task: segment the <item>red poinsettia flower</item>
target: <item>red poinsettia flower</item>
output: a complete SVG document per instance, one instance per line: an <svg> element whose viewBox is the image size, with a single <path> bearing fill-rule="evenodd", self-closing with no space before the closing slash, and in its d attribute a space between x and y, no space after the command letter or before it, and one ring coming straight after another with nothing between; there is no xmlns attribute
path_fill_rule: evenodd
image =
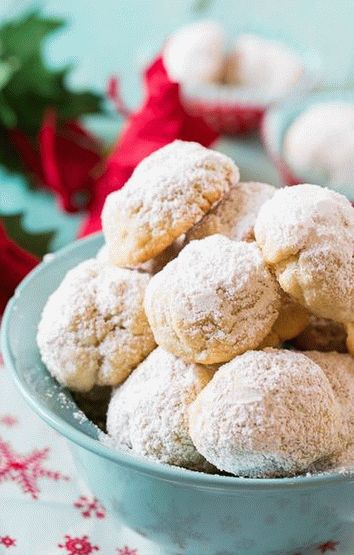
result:
<svg viewBox="0 0 354 555"><path fill-rule="evenodd" d="M51 191L56 195L60 207L67 212L74 212L87 207L91 198L96 177L97 169L101 160L101 147L98 141L84 129L82 125L75 121L68 121L58 125L56 113L53 109L47 109L39 133L38 138L35 144L19 129L11 129L10 134L11 140L28 171L33 174L38 184Z"/></svg>
<svg viewBox="0 0 354 555"><path fill-rule="evenodd" d="M97 140L90 134L77 122L69 121L58 127L54 110L47 110L39 135L39 145L41 164L43 175L43 184L57 195L61 207L66 211L73 212L88 205L92 192L98 166L101 159L100 146Z"/></svg>
<svg viewBox="0 0 354 555"><path fill-rule="evenodd" d="M188 141L196 141L208 147L219 135L200 118L187 114L181 102L179 84L171 81L164 66L162 57L158 56L150 65L145 72L144 77L146 94L143 104L135 113L129 114L119 94L118 81L114 78L110 80L107 93L121 114L129 117L117 142L105 163L104 171L97 181L95 187L93 200L89 208L89 215L82 228L80 235L84 236L100 229L101 225L100 216L105 199L108 194L122 187L131 175L134 169L141 160L156 150L177 139Z"/></svg>
<svg viewBox="0 0 354 555"><path fill-rule="evenodd" d="M22 249L11 240L9 238L0 223L0 265L1 271L0 304L0 314L2 313L8 300L12 295L15 289L18 284L28 272L34 268L38 262L37 258Z"/></svg>

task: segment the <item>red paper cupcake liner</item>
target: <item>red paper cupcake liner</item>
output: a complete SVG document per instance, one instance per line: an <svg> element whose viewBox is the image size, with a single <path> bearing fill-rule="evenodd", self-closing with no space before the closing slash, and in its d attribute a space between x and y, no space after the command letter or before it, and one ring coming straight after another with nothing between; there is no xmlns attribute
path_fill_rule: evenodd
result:
<svg viewBox="0 0 354 555"><path fill-rule="evenodd" d="M183 101L185 109L190 115L202 117L206 123L212 127L217 132L223 134L236 135L249 133L260 128L261 123L266 107L237 104L229 104L220 102L210 101L203 99L198 99L184 98Z"/></svg>

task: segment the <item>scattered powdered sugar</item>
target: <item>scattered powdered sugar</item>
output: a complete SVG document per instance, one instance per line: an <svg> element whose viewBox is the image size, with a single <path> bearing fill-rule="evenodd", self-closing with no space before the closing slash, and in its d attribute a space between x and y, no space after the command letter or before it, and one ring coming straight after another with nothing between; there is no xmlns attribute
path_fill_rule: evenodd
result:
<svg viewBox="0 0 354 555"><path fill-rule="evenodd" d="M240 182L231 186L230 190L216 207L204 216L205 217L187 233L187 240L200 239L207 236L219 233L237 241L250 241L254 240L254 226L260 207L275 194L276 188L268 184L256 182Z"/></svg>
<svg viewBox="0 0 354 555"><path fill-rule="evenodd" d="M278 315L280 300L276 281L265 265L258 248L254 243L235 242L221 235L214 235L198 241L192 241L180 252L179 256L151 279L145 294L145 309L157 343L167 350L190 361L206 364L211 364L229 360L235 355L252 348L256 348L270 331Z"/></svg>
<svg viewBox="0 0 354 555"><path fill-rule="evenodd" d="M211 209L218 203L231 186L239 180L239 170L231 159L220 153L206 148L197 143L181 141L174 141L145 158L137 167L123 189L112 193L107 197L102 214L103 231L105 236L111 262L123 266L134 266L152 258L161 252L196 223Z"/></svg>
<svg viewBox="0 0 354 555"><path fill-rule="evenodd" d="M116 448L129 450L161 462L193 469L208 470L212 468L196 450L189 436L187 408L212 377L214 371L209 368L187 363L158 347L132 373L122 386L117 388L110 401L107 417L107 428L110 439L103 441Z"/></svg>
<svg viewBox="0 0 354 555"><path fill-rule="evenodd" d="M221 367L190 407L190 435L199 452L219 469L238 475L254 477L272 477L296 474L305 470L313 463L339 451L341 443L340 432L342 425L342 415L330 383L320 367L302 354L284 350L268 349L264 351L251 351L237 357L229 363Z"/></svg>
<svg viewBox="0 0 354 555"><path fill-rule="evenodd" d="M255 225L255 234L257 242L261 248L266 261L275 266L279 283L285 291L319 317L333 319L340 322L351 322L354 318L354 209L345 197L328 189L313 185L304 184L279 190L274 196L261 207Z"/></svg>
<svg viewBox="0 0 354 555"><path fill-rule="evenodd" d="M67 273L59 288L51 295L43 311L38 330L37 340L42 359L51 374L61 383L74 390L81 391L89 391L95 385L118 385L130 372L156 346L143 309L143 295L150 277L146 274L131 270L122 269L111 266L101 266L95 258L82 263Z"/></svg>

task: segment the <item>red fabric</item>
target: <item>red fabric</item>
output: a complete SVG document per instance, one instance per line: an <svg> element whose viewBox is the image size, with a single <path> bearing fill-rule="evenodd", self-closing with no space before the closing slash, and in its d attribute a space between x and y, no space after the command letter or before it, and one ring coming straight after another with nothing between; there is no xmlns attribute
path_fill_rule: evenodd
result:
<svg viewBox="0 0 354 555"><path fill-rule="evenodd" d="M94 196L90 208L90 212L80 232L80 237L102 229L100 215L106 197L109 193L122 187L130 176L139 162L148 155L176 139L198 142L208 147L218 136L200 117L188 115L182 105L180 99L179 85L170 81L161 58L159 56L148 68L145 73L146 98L141 108L129 118L118 141L106 162L104 172L96 183Z"/></svg>
<svg viewBox="0 0 354 555"><path fill-rule="evenodd" d="M21 248L12 241L9 238L0 223L0 308L0 314L2 313L8 300L12 295L16 287L26 274L35 267L38 262L38 259Z"/></svg>
<svg viewBox="0 0 354 555"><path fill-rule="evenodd" d="M54 193L57 198L60 208L68 212L74 212L83 208L89 204L96 179L96 172L101 159L100 146L97 140L91 135L77 122L69 121L58 126L55 110L48 110L44 117L37 141L32 143L26 135L19 129L14 129L9 132L10 138L29 173L33 174L38 184Z"/></svg>

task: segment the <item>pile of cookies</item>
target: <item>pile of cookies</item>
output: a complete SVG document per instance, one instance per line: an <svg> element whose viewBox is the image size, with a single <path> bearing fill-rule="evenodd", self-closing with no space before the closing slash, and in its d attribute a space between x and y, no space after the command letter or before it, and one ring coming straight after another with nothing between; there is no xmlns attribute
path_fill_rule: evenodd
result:
<svg viewBox="0 0 354 555"><path fill-rule="evenodd" d="M111 445L160 462L206 472L227 472L239 476L262 477L294 475L308 470L313 464L334 460L354 439L354 360L347 350L354 352L354 209L340 194L311 184L278 190L267 184L239 182L239 169L229 157L191 142L176 141L145 158L122 189L108 196L102 214L105 245L94 259L84 261L69 272L45 305L38 331L38 343L43 362L59 382L94 402L96 391L99 404L103 386L114 387L107 412L107 430ZM295 349L283 349L283 342L295 341Z"/></svg>
<svg viewBox="0 0 354 555"><path fill-rule="evenodd" d="M304 62L299 54L281 41L269 39L253 34L241 34L227 47L226 31L217 21L201 20L184 26L176 30L167 40L163 50L163 61L171 79L187 86L206 85L221 85L259 94L270 99L278 98L287 94L299 84L305 73Z"/></svg>

